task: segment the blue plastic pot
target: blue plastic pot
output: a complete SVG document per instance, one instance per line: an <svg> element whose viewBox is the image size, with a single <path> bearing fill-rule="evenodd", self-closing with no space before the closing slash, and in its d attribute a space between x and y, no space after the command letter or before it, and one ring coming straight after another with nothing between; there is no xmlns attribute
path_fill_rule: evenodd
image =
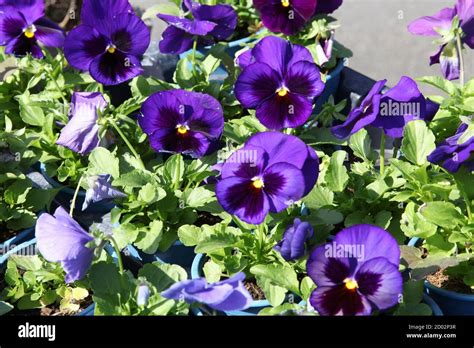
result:
<svg viewBox="0 0 474 348"><path fill-rule="evenodd" d="M427 281L425 281L425 290L428 295L437 303L444 314L448 316L453 315L466 316L470 316L474 315L474 295L458 293L453 291L446 290L435 286ZM408 246L415 246L420 239L416 237L409 240Z"/></svg>
<svg viewBox="0 0 474 348"><path fill-rule="evenodd" d="M75 190L69 187L65 187L56 181L47 174L45 164L41 162L40 167L40 171L43 176L48 183L55 188L63 187L56 196L55 199L58 204L64 207L69 207L74 196ZM85 212L92 213L104 214L109 212L116 206L113 202L109 200L105 200L100 202L95 203L91 203ZM75 211L82 211L82 206L85 200L86 195L86 191L80 190L76 199L76 203L74 207Z"/></svg>
<svg viewBox="0 0 474 348"><path fill-rule="evenodd" d="M19 232L17 235L2 243L0 243L0 250L3 250L11 246L15 246L20 244L34 237L34 227L32 227Z"/></svg>
<svg viewBox="0 0 474 348"><path fill-rule="evenodd" d="M5 267L9 257L12 255L19 254L21 255L21 251L27 248L33 248L35 249L35 253L37 252L36 247L36 238L30 238L30 239L16 246L0 257L0 269L3 269ZM93 303L75 316L93 316L94 312L94 308L95 306ZM34 231L34 229L31 230Z"/></svg>
<svg viewBox="0 0 474 348"><path fill-rule="evenodd" d="M229 311L223 312L224 315L231 316L253 316L258 314L262 309L266 308L271 307L270 303L266 300L253 301L253 302L249 308L243 311ZM191 272L191 278L195 279L203 277L202 271L203 265L205 261L205 257L204 254L196 254L196 255L192 263ZM198 308L191 308L191 310L195 315L199 316L203 315L202 311Z"/></svg>
<svg viewBox="0 0 474 348"><path fill-rule="evenodd" d="M163 263L171 264L175 264L180 266L184 268L189 272L191 268L193 261L196 255L193 247L188 247L183 244L178 240L165 252L158 251L154 254L147 254L141 251L138 251L139 259L144 263L149 263L157 261Z"/></svg>

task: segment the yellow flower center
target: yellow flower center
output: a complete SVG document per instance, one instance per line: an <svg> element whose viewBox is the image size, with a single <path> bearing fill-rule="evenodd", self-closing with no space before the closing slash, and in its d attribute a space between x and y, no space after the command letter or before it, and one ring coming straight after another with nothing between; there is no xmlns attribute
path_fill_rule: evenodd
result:
<svg viewBox="0 0 474 348"><path fill-rule="evenodd" d="M30 39L34 37L35 35L36 28L34 26L30 26L24 30L24 35L28 38Z"/></svg>
<svg viewBox="0 0 474 348"><path fill-rule="evenodd" d="M354 290L358 288L358 282L353 279L348 278L344 280L345 285L348 290Z"/></svg>
<svg viewBox="0 0 474 348"><path fill-rule="evenodd" d="M261 179L258 178L253 180L252 185L254 188L259 190L263 188L264 187L264 183L262 179Z"/></svg>
<svg viewBox="0 0 474 348"><path fill-rule="evenodd" d="M188 128L184 125L179 125L176 127L178 134L184 135L187 134L188 130Z"/></svg>
<svg viewBox="0 0 474 348"><path fill-rule="evenodd" d="M116 50L116 47L113 45L111 45L107 47L107 51L112 54L114 54Z"/></svg>
<svg viewBox="0 0 474 348"><path fill-rule="evenodd" d="M281 0L281 3L283 7L289 7L290 5L290 0Z"/></svg>
<svg viewBox="0 0 474 348"><path fill-rule="evenodd" d="M277 94L281 97L285 97L288 94L289 90L289 89L285 87L282 87L277 90Z"/></svg>

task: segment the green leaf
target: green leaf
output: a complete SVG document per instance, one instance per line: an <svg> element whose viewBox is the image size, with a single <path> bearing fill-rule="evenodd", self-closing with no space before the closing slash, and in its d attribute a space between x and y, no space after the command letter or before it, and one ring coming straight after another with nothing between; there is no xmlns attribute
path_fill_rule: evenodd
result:
<svg viewBox="0 0 474 348"><path fill-rule="evenodd" d="M264 277L260 280L259 276L257 282L260 287L263 291L265 295L265 297L273 307L279 306L284 302L286 294L288 290L283 287L273 284L270 279Z"/></svg>
<svg viewBox="0 0 474 348"><path fill-rule="evenodd" d="M206 280L210 283L218 282L221 278L223 271L222 267L218 264L211 260L209 260L204 264L203 269Z"/></svg>
<svg viewBox="0 0 474 348"><path fill-rule="evenodd" d="M20 110L20 116L25 123L29 125L36 126L43 126L45 122L45 116L43 110L40 106L36 106L31 100L28 92L19 96L18 99Z"/></svg>
<svg viewBox="0 0 474 348"><path fill-rule="evenodd" d="M205 239L196 246L195 251L197 253L201 253L208 254L214 251L221 249L232 247L239 241L238 237L233 234L227 233L224 234L212 235Z"/></svg>
<svg viewBox="0 0 474 348"><path fill-rule="evenodd" d="M27 180L17 180L11 185L6 188L4 192L4 198L6 203L12 205L17 205L25 203L27 198L28 194L32 187L31 183Z"/></svg>
<svg viewBox="0 0 474 348"><path fill-rule="evenodd" d="M446 202L429 202L420 209L421 215L426 218L426 220L438 226L449 229L453 229L457 225L463 223L464 217L452 203Z"/></svg>
<svg viewBox="0 0 474 348"><path fill-rule="evenodd" d="M179 188L181 182L182 182L185 169L183 157L179 153L170 157L166 162L164 166L164 172L163 172L165 179L168 183L172 183L175 185L175 189Z"/></svg>
<svg viewBox="0 0 474 348"><path fill-rule="evenodd" d="M355 156L364 160L367 161L373 160L374 156L374 152L371 147L371 141L370 137L365 129L361 129L361 130L351 136L349 140L349 146L353 151Z"/></svg>
<svg viewBox="0 0 474 348"><path fill-rule="evenodd" d="M142 187L149 183L154 181L152 175L148 172L140 170L133 170L133 171L122 175L117 179L114 180L113 183L114 186L118 186L134 188Z"/></svg>
<svg viewBox="0 0 474 348"><path fill-rule="evenodd" d="M434 87L438 88L443 91L452 96L458 93L459 92L459 88L452 82L445 79L440 76L424 76L426 77L421 77L416 79L417 81L425 83Z"/></svg>
<svg viewBox="0 0 474 348"><path fill-rule="evenodd" d="M119 178L119 161L110 151L102 147L98 147L93 150L89 156L89 164L88 171L90 175L95 175L110 174L114 178Z"/></svg>
<svg viewBox="0 0 474 348"><path fill-rule="evenodd" d="M415 211L415 205L413 202L409 202L406 207L405 211L402 215L402 218L400 226L401 229L407 237L411 238L413 237L428 238L435 234L437 230L437 226L431 223L424 218L419 212Z"/></svg>
<svg viewBox="0 0 474 348"><path fill-rule="evenodd" d="M326 173L325 179L327 183L329 188L333 191L338 192L342 192L345 188L349 179L347 172L347 168L343 165L347 155L345 151L340 150L333 153L330 160L329 167Z"/></svg>
<svg viewBox="0 0 474 348"><path fill-rule="evenodd" d="M198 244L203 238L204 236L203 232L201 228L193 225L183 225L181 226L180 226L177 233L178 233L179 240L186 246L194 246Z"/></svg>
<svg viewBox="0 0 474 348"><path fill-rule="evenodd" d="M307 276L301 280L300 289L303 300L308 301L309 298L312 292L316 287L315 283L314 282L310 277Z"/></svg>
<svg viewBox="0 0 474 348"><path fill-rule="evenodd" d="M389 226L392 219L392 213L388 211L381 211L377 213L375 217L375 225L379 226L385 229L387 229Z"/></svg>
<svg viewBox="0 0 474 348"><path fill-rule="evenodd" d="M160 292L167 289L176 282L182 281L187 279L187 274L185 270L181 267L177 265L168 264L164 264L159 262L154 262L149 264L145 264L139 271L139 277L144 277Z"/></svg>
<svg viewBox="0 0 474 348"><path fill-rule="evenodd" d="M315 185L311 192L303 199L305 206L310 209L318 209L323 207L332 206L334 201L334 193L329 189L325 187L319 185Z"/></svg>
<svg viewBox="0 0 474 348"><path fill-rule="evenodd" d="M155 187L155 186L150 183L147 183L139 192L138 196L138 200L147 204L151 204L158 201L166 196L166 192L164 189Z"/></svg>
<svg viewBox="0 0 474 348"><path fill-rule="evenodd" d="M113 236L120 249L124 248L128 245L134 243L138 236L139 232L139 230L135 225L127 223L123 223L118 226L118 227L113 229Z"/></svg>
<svg viewBox="0 0 474 348"><path fill-rule="evenodd" d="M198 188L189 189L184 192L181 198L184 202L186 206L196 208L202 207L208 203L214 200L215 195L214 192L203 187L196 187Z"/></svg>
<svg viewBox="0 0 474 348"><path fill-rule="evenodd" d="M427 163L427 156L436 148L435 141L435 137L431 130L429 130L426 124L422 119L409 122L405 127L404 132L404 137L402 143L401 150L406 158L411 162L418 165L422 165Z"/></svg>
<svg viewBox="0 0 474 348"><path fill-rule="evenodd" d="M410 280L403 284L403 303L408 304L416 304L421 302L422 301L424 286L424 281L422 280Z"/></svg>
<svg viewBox="0 0 474 348"><path fill-rule="evenodd" d="M6 302L2 301L0 301L0 316L4 315L14 309L14 306Z"/></svg>
<svg viewBox="0 0 474 348"><path fill-rule="evenodd" d="M31 256L11 255L9 259L16 264L16 266L20 269L27 271L37 271L43 268L43 263L41 260L38 255Z"/></svg>
<svg viewBox="0 0 474 348"><path fill-rule="evenodd" d="M169 15L178 16L180 15L180 11L179 7L174 4L166 3L162 4L159 4L148 7L144 13L143 12L142 19L144 20L151 19L155 19L158 14L165 14Z"/></svg>
<svg viewBox="0 0 474 348"><path fill-rule="evenodd" d="M140 232L134 244L142 251L148 254L153 254L157 251L162 237L163 231L163 221L151 221L149 228L145 231L140 231Z"/></svg>
<svg viewBox="0 0 474 348"><path fill-rule="evenodd" d="M250 268L250 273L254 274L257 277L266 278L272 281L273 284L280 286L294 293L295 294L299 294L299 284L295 270L291 267L287 266L272 264L260 264L254 266Z"/></svg>

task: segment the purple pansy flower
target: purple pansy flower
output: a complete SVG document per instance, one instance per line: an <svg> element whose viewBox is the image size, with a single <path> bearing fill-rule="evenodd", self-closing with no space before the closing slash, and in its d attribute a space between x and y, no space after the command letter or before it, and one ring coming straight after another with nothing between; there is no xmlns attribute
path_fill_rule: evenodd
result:
<svg viewBox="0 0 474 348"><path fill-rule="evenodd" d="M310 297L310 304L322 315L370 315L374 309L385 310L397 304L403 288L403 281L399 268L400 250L396 241L388 232L381 228L373 225L362 224L348 227L336 235L333 242L316 248L311 254L307 262L307 272L317 286Z"/></svg>
<svg viewBox="0 0 474 348"><path fill-rule="evenodd" d="M39 44L49 47L62 47L64 43L64 34L60 27L48 19L44 18L45 12L43 0L4 0L0 2L0 46L6 46L5 53L20 56L30 54L36 58L43 58L43 53Z"/></svg>
<svg viewBox="0 0 474 348"><path fill-rule="evenodd" d="M143 71L139 58L147 50L150 40L150 32L145 24L133 11L127 0L107 0L103 1L91 0L84 0L81 14L82 24L73 29L69 34L65 43L65 55L69 63L78 70L88 71L95 80L105 85L116 85L129 80L139 75Z"/></svg>
<svg viewBox="0 0 474 348"><path fill-rule="evenodd" d="M402 138L404 127L410 121L416 119L431 120L440 106L428 100L423 96L414 80L408 77L404 76L395 87L382 94L384 88L387 81L385 80L378 81L372 88L359 106L352 110L348 117L343 124L331 128L332 132L337 138L343 139L357 132L361 129L369 125L378 128L382 128L387 135L394 138Z"/></svg>
<svg viewBox="0 0 474 348"><path fill-rule="evenodd" d="M104 174L102 175L92 176L88 178L89 184L89 188L87 189L85 199L82 207L82 211L86 210L92 202L96 203L106 199L119 198L127 197L126 195L120 191L112 187L110 181L112 175Z"/></svg>
<svg viewBox="0 0 474 348"><path fill-rule="evenodd" d="M410 24L408 29L412 34L426 36L440 36L444 37L449 35L452 28L452 21L457 15L460 21L460 27L464 33L462 42L474 50L474 0L458 0L454 8L445 8L441 10L433 16L427 16L417 19ZM460 62L456 45L456 39L453 38L448 40L444 40L439 49L434 55L430 57L430 65L436 64L440 63L444 77L450 80L454 80L460 78Z"/></svg>
<svg viewBox="0 0 474 348"><path fill-rule="evenodd" d="M255 7L260 13L264 25L271 31L277 33L282 33L286 35L293 35L299 32L303 27L312 17L316 10L317 0L254 0L253 3Z"/></svg>
<svg viewBox="0 0 474 348"><path fill-rule="evenodd" d="M71 109L69 122L62 130L60 136L56 142L57 144L68 148L82 155L86 154L90 152L99 145L99 127L98 122L99 113L103 111L107 105L107 103L102 95L98 92L88 93L90 92L75 92L72 97Z"/></svg>
<svg viewBox="0 0 474 348"><path fill-rule="evenodd" d="M195 303L204 304L215 310L224 311L244 310L250 306L253 300L243 283L245 279L245 274L242 272L236 274L232 277L226 280L215 283L208 284L205 278L202 278L182 281L175 284L160 294L165 298L177 300L183 300L190 304Z"/></svg>
<svg viewBox="0 0 474 348"><path fill-rule="evenodd" d="M237 15L234 9L229 5L221 4L212 6L208 5L202 5L191 0L184 0L184 8L192 13L193 19L163 14L157 16L169 25L162 35L162 39L159 44L161 53L175 54L179 54L191 49L194 40L198 37L202 37L209 36L216 40L224 40L230 37L234 32L237 25Z"/></svg>
<svg viewBox="0 0 474 348"><path fill-rule="evenodd" d="M474 136L462 143L460 143L460 139L469 127L464 122L458 129L455 135L447 139L442 143L428 156L428 160L432 163L438 164L442 166L451 173L454 173L458 171L462 165L466 166L469 170L474 171L474 159L472 154L474 153Z"/></svg>
<svg viewBox="0 0 474 348"><path fill-rule="evenodd" d="M343 2L343 0L318 0L317 3L316 10L316 14L320 14L323 13L328 14L333 12L341 6Z"/></svg>
<svg viewBox="0 0 474 348"><path fill-rule="evenodd" d="M149 136L151 147L156 151L188 154L194 157L202 157L214 148L215 143L220 139L224 126L223 110L219 102L209 95L181 90L170 90L155 93L146 100L142 107L142 115L139 119L139 123L144 132Z"/></svg>
<svg viewBox="0 0 474 348"><path fill-rule="evenodd" d="M303 222L299 219L295 219L292 225L287 228L282 239L274 248L275 250L279 251L283 258L288 261L295 260L300 258L304 256L306 249L305 250L306 242L314 235L314 231L311 225L307 222Z"/></svg>
<svg viewBox="0 0 474 348"><path fill-rule="evenodd" d="M265 37L252 50L244 53L238 60L239 64L243 64L243 70L237 80L235 87L235 95L244 107L248 109L256 109L256 116L264 126L275 131L285 128L294 128L300 126L306 122L312 113L314 98L320 95L324 89L324 84L321 79L321 74L309 50L302 46L293 44L283 39L276 37Z"/></svg>
<svg viewBox="0 0 474 348"><path fill-rule="evenodd" d="M216 195L219 202L228 213L238 216L243 221L254 224L261 224L269 212L277 213L285 209L293 203L299 200L311 190L317 181L319 166L319 160L314 150L296 137L276 132L263 132L255 135L248 140L243 148L233 153L222 166L221 177L216 186Z"/></svg>
<svg viewBox="0 0 474 348"><path fill-rule="evenodd" d="M35 232L39 251L46 260L52 262L60 262L66 273L66 282L69 283L82 279L86 274L92 262L93 256L93 249L88 248L86 245L93 240L93 237L86 232L62 207L58 207L53 216L46 213L42 214L38 219Z"/></svg>

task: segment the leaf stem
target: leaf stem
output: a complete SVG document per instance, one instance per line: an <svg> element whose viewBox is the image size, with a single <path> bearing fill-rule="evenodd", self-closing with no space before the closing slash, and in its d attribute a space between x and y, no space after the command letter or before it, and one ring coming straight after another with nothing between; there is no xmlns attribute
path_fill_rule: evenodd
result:
<svg viewBox="0 0 474 348"><path fill-rule="evenodd" d="M70 216L73 217L73 215L75 207L78 194L81 187L81 186L84 176L81 176L79 180L78 184L74 193L73 200L72 198L70 209Z"/></svg>
<svg viewBox="0 0 474 348"><path fill-rule="evenodd" d="M464 85L465 80L464 79L464 60L463 56L462 47L461 34L459 33L458 32L456 36L458 55L459 55L460 67L460 84L462 88Z"/></svg>
<svg viewBox="0 0 474 348"><path fill-rule="evenodd" d="M383 176L385 172L385 154L386 140L386 136L384 131L382 128L381 132L380 149L380 172L381 176Z"/></svg>
<svg viewBox="0 0 474 348"><path fill-rule="evenodd" d="M111 119L108 119L109 122L117 132L125 143L129 149L135 157L139 163L142 169L145 169L145 166L142 161L140 157L125 135L121 130L115 121Z"/></svg>
<svg viewBox="0 0 474 348"><path fill-rule="evenodd" d="M118 264L120 272L121 273L123 273L124 272L123 263L121 255L121 250L119 249L117 244L114 238L113 237L109 237L110 242L111 242L117 256Z"/></svg>

